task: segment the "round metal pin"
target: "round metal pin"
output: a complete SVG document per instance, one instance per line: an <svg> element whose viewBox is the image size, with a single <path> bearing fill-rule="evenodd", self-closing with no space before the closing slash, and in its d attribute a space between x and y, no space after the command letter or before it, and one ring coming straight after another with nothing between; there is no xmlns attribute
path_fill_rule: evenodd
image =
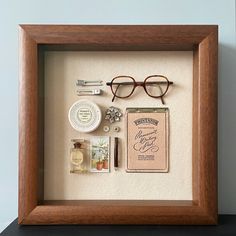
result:
<svg viewBox="0 0 236 236"><path fill-rule="evenodd" d="M120 127L116 126L114 126L113 129L114 132L119 132L120 131Z"/></svg>
<svg viewBox="0 0 236 236"><path fill-rule="evenodd" d="M103 129L104 132L109 132L110 131L110 127L108 126L104 126Z"/></svg>

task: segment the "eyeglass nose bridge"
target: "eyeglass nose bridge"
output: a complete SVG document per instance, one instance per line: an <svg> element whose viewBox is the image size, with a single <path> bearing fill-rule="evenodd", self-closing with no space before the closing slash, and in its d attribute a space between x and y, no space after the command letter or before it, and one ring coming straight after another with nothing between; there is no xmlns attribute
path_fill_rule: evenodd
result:
<svg viewBox="0 0 236 236"><path fill-rule="evenodd" d="M140 86L144 87L144 82L135 82L135 87Z"/></svg>

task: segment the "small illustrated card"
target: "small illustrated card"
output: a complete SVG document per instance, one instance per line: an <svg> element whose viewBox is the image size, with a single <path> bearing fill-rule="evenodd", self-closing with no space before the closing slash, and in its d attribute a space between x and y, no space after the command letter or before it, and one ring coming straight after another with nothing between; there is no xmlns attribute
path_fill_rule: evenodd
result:
<svg viewBox="0 0 236 236"><path fill-rule="evenodd" d="M90 139L90 171L93 172L110 172L110 137L106 136L95 136Z"/></svg>
<svg viewBox="0 0 236 236"><path fill-rule="evenodd" d="M168 123L168 108L127 108L126 112L127 124L127 172L168 172L168 138L169 134Z"/></svg>

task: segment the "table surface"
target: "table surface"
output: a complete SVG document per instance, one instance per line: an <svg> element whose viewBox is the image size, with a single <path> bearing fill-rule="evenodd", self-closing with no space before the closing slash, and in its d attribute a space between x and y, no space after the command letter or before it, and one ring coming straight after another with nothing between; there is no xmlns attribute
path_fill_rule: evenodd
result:
<svg viewBox="0 0 236 236"><path fill-rule="evenodd" d="M187 235L200 236L219 236L236 236L236 215L219 215L219 225L215 226L160 226L134 225L130 226L124 225L100 225L102 226L94 225L74 225L42 226L19 226L17 223L17 219L12 222L1 234L3 236L13 235L26 236L48 236L46 235L55 236L53 235L62 236L72 236L76 235L83 236L83 235L90 236L96 235L111 236L121 235L138 236L144 235L153 236L151 235L160 236L160 235L167 236L173 236L179 235L183 236Z"/></svg>

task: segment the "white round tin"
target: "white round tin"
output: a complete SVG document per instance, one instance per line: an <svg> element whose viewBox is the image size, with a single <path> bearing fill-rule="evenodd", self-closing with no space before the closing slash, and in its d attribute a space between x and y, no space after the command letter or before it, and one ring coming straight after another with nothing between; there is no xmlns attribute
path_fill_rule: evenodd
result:
<svg viewBox="0 0 236 236"><path fill-rule="evenodd" d="M76 102L70 107L68 115L68 118L71 125L77 131L86 133L91 132L97 129L99 126L101 122L102 118L102 114L101 110L98 105L91 101L86 99L81 99Z"/></svg>

